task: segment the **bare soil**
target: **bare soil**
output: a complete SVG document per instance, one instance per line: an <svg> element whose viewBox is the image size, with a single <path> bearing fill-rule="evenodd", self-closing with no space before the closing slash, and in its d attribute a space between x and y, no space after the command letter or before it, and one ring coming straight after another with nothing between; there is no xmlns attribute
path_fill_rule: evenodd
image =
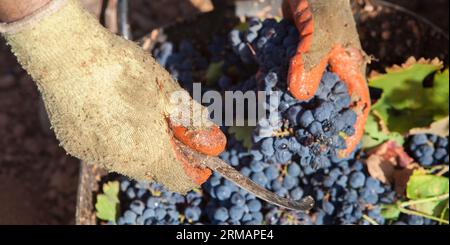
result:
<svg viewBox="0 0 450 245"><path fill-rule="evenodd" d="M75 197L77 185L78 162L65 154L52 134L48 135L41 129L39 114L39 96L35 84L25 72L20 68L4 43L0 40L0 224L69 224L74 222Z"/></svg>

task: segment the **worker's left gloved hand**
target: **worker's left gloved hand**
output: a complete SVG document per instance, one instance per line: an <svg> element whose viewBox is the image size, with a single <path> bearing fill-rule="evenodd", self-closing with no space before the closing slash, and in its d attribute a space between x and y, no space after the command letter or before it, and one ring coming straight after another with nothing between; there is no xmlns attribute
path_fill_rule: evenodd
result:
<svg viewBox="0 0 450 245"><path fill-rule="evenodd" d="M300 100L306 100L314 96L326 67L329 65L331 71L337 74L347 87L352 100L351 105L357 116L355 126L355 134L346 138L347 148L338 154L343 157L349 155L357 146L362 138L367 117L370 110L370 96L368 86L365 78L366 66L366 58L361 46L353 17L349 0L283 0L283 7L284 16L293 20L300 34L300 41L296 54L291 60L288 78L288 84L289 90L294 97Z"/></svg>
<svg viewBox="0 0 450 245"><path fill-rule="evenodd" d="M206 111L189 97L181 103L170 103L173 93L187 94L151 56L135 44L111 33L100 25L96 19L83 9L77 0L54 0L22 20L7 24L0 24L0 29L18 60L36 82L41 93L54 130L63 147L71 154L88 163L95 163L109 170L123 174L138 180L158 181L171 190L183 193L188 191L207 180L211 173L209 169L201 168L179 148L183 144L193 150L204 154L216 156L224 150L226 143L226 138L219 128L208 120ZM192 116L192 110L197 107L202 112ZM178 114L188 113L187 121Z"/></svg>

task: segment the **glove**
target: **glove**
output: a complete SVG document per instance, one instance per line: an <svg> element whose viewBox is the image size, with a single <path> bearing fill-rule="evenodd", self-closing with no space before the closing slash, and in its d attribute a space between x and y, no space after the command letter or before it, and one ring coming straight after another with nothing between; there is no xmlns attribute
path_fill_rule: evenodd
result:
<svg viewBox="0 0 450 245"><path fill-rule="evenodd" d="M370 96L368 86L365 79L366 67L366 56L361 46L353 17L349 0L284 0L283 5L283 15L294 22L300 34L300 41L295 56L291 59L288 76L288 87L291 94L299 100L306 100L314 96L326 67L329 65L331 71L337 74L347 87L352 100L352 109L356 112L357 116L354 135L346 138L347 148L338 153L340 157L346 157L356 148L362 138L367 117L370 110Z"/></svg>
<svg viewBox="0 0 450 245"><path fill-rule="evenodd" d="M156 181L166 186L169 190L184 193L206 181L211 174L210 170L197 166L195 161L189 160L180 149L181 143L200 153L215 156L225 150L226 138L219 128L207 119L205 109L188 97L188 103L173 103L173 94L187 94L154 59L135 44L118 37L102 27L95 18L84 9L77 0L54 0L30 15L14 23L0 24L0 30L20 63L35 80L43 98L54 131L61 144L68 153L88 163L94 163L108 170L123 174L137 180ZM179 117L180 112L190 112L189 121L199 125L186 124L186 118ZM200 113L193 113L198 107Z"/></svg>

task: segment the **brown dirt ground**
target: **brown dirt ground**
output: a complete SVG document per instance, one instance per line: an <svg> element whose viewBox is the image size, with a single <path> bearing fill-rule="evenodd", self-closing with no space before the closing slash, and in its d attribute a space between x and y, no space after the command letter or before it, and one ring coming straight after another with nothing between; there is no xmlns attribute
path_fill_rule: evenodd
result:
<svg viewBox="0 0 450 245"><path fill-rule="evenodd" d="M3 41L0 41L0 224L68 224L74 222L73 212L75 205L75 196L77 185L77 179L78 165L77 161L66 156L65 152L60 148L54 136L45 134L41 129L38 108L39 96L35 84L18 65Z"/></svg>
<svg viewBox="0 0 450 245"><path fill-rule="evenodd" d="M446 0L432 0L428 1L420 0L387 0L390 2L398 4L416 13L425 17L444 30L448 33L449 29L449 16L448 12L449 6L450 1Z"/></svg>
<svg viewBox="0 0 450 245"><path fill-rule="evenodd" d="M2 40L0 40L0 224L74 224L75 208L79 164L77 160L67 156L53 135L48 135L42 129L39 114L39 96L35 85L17 63ZM173 8L164 7L175 2L180 3L180 0L155 0L151 1L133 0L132 7L131 22L135 37L141 36L153 28L171 23L184 15L189 15L199 10L189 4L187 0ZM426 17L448 32L449 18L448 14L449 0L424 1L420 0L390 0Z"/></svg>

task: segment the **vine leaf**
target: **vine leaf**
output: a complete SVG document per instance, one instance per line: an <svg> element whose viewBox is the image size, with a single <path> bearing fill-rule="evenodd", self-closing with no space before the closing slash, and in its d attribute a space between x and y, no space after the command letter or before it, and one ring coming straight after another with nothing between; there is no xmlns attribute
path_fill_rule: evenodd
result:
<svg viewBox="0 0 450 245"><path fill-rule="evenodd" d="M435 74L434 77L433 83L431 88L425 90L427 97L430 101L432 105L438 105L443 107L437 109L433 119L438 120L447 117L449 114L449 101L448 103L449 95L449 70L448 68L441 72L440 71Z"/></svg>
<svg viewBox="0 0 450 245"><path fill-rule="evenodd" d="M234 29L239 30L237 31L243 32L249 30L249 24L246 22L241 22L237 25L236 25Z"/></svg>
<svg viewBox="0 0 450 245"><path fill-rule="evenodd" d="M418 61L412 58L403 65L388 69L386 74L378 74L369 78L369 85L375 88L382 89L383 92L380 99L373 105L372 109L378 113L381 119L386 126L389 132L396 132L402 134L407 132L412 128L429 126L434 121L447 116L449 109L448 105L449 87L448 69L439 73L443 63L436 60L431 61L422 59ZM425 86L424 81L429 76L433 76L433 81L431 85Z"/></svg>
<svg viewBox="0 0 450 245"><path fill-rule="evenodd" d="M119 191L119 181L113 181L112 182L108 182L103 185L103 194L97 194L97 200L95 205L96 211L96 215L99 219L107 221L115 222L117 216L119 203L118 195Z"/></svg>
<svg viewBox="0 0 450 245"><path fill-rule="evenodd" d="M210 64L206 72L206 77L207 85L212 85L216 83L219 79L221 75L224 62L222 61L218 62L214 62Z"/></svg>
<svg viewBox="0 0 450 245"><path fill-rule="evenodd" d="M401 213L400 209L399 209L397 204L385 204L381 206L381 215L386 219L394 220L398 220L399 217Z"/></svg>
<svg viewBox="0 0 450 245"><path fill-rule="evenodd" d="M406 191L407 197L411 200L417 200L427 198L435 197L449 193L449 179L445 177L428 174L425 172L420 170L416 170L410 178L408 182ZM446 207L448 207L448 198L443 200L437 201L433 201L414 205L412 208L416 210L432 216L439 217L445 212Z"/></svg>
<svg viewBox="0 0 450 245"><path fill-rule="evenodd" d="M448 199L445 207L441 214L440 218L444 220L447 220L448 222L449 218L449 201Z"/></svg>
<svg viewBox="0 0 450 245"><path fill-rule="evenodd" d="M250 149L252 146L252 134L254 130L255 127L249 126L232 126L228 129L228 133L231 134L233 134L237 141L241 141L243 145L246 149Z"/></svg>
<svg viewBox="0 0 450 245"><path fill-rule="evenodd" d="M404 141L404 137L400 133L394 132L389 132L385 126L382 122L376 111L372 111L368 116L365 127L365 133L362 140L362 148L372 148L382 144L387 141L394 141L399 145L403 145Z"/></svg>
<svg viewBox="0 0 450 245"><path fill-rule="evenodd" d="M368 172L370 176L381 181L383 183L388 183L394 186L396 191L401 195L404 193L407 181L415 168L416 170L417 165L413 163L413 159L407 155L402 146L393 141L388 141L369 151L367 157L364 161L367 167Z"/></svg>

